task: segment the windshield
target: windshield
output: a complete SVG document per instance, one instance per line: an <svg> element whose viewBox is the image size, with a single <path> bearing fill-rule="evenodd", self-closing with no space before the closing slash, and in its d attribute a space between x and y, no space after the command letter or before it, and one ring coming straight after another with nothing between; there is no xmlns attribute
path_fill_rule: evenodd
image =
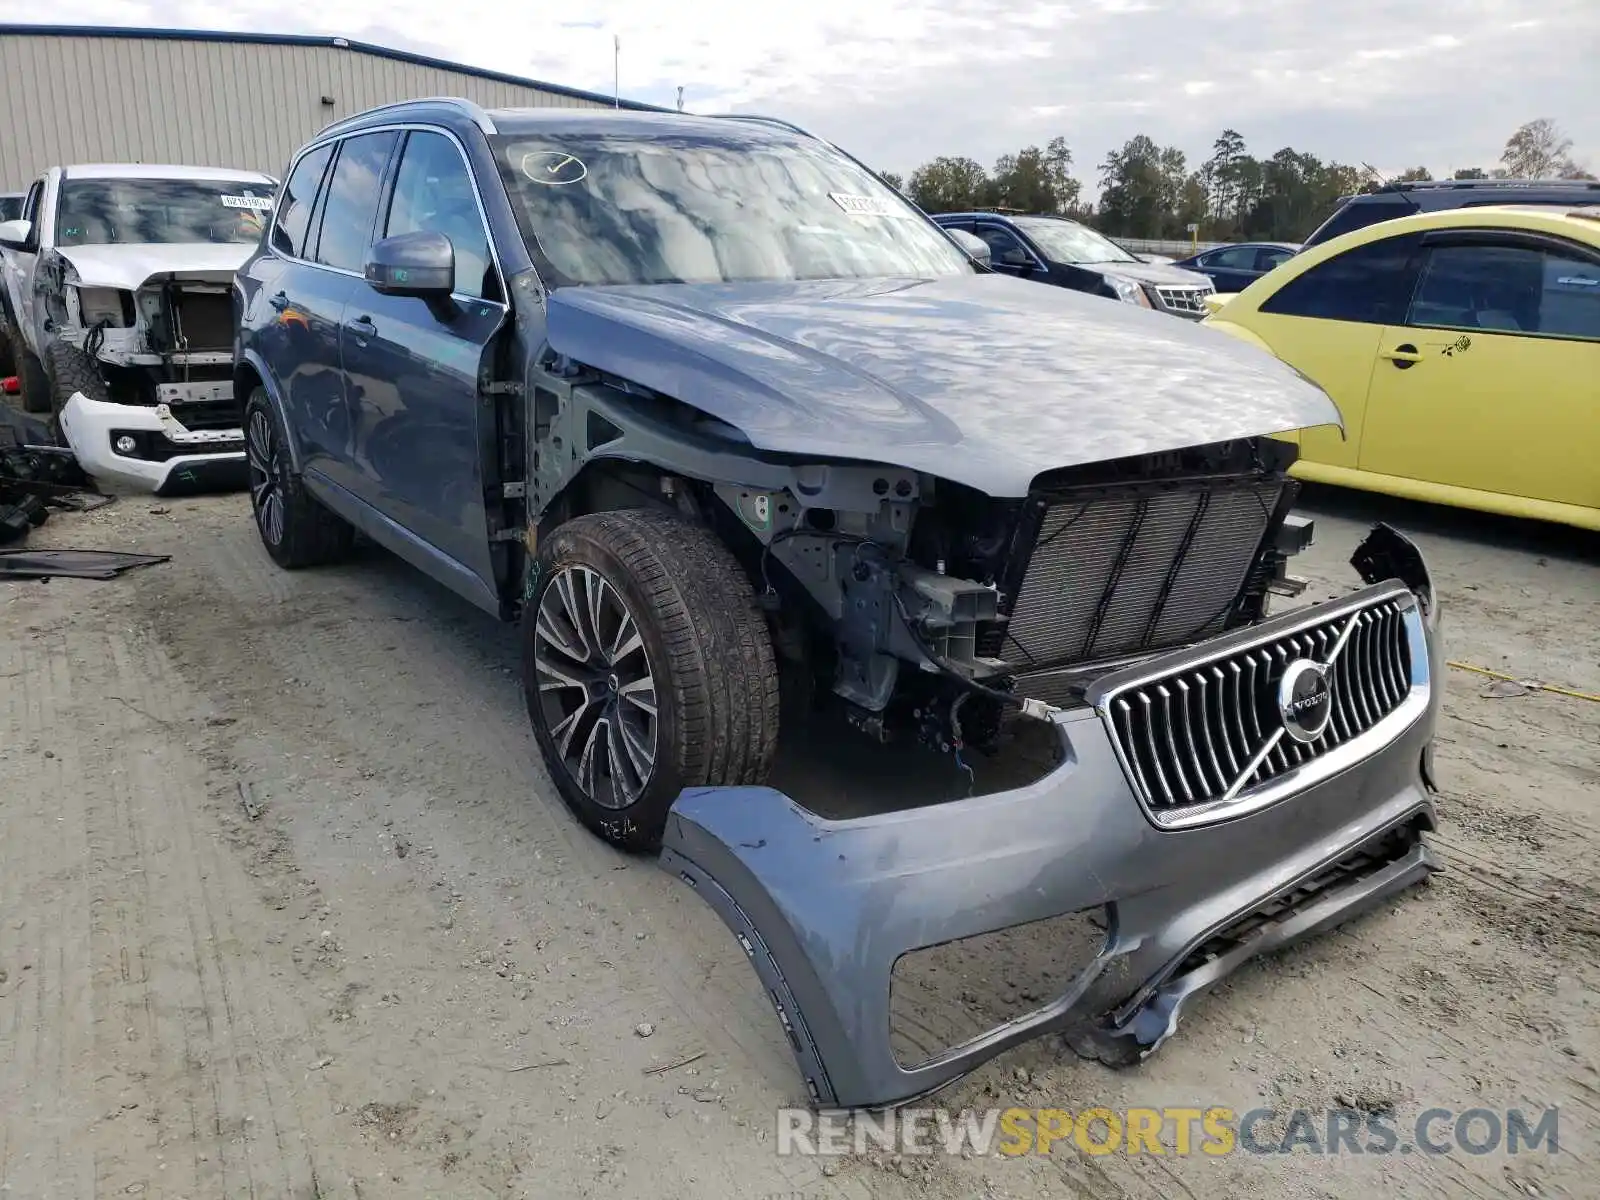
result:
<svg viewBox="0 0 1600 1200"><path fill-rule="evenodd" d="M262 181L151 179L122 178L69 180L63 182L56 220L56 244L65 247L114 243L255 243L260 237L263 220L272 207L273 186Z"/></svg>
<svg viewBox="0 0 1600 1200"><path fill-rule="evenodd" d="M1066 264L1115 263L1132 263L1140 260L1087 226L1066 220L1033 218L1013 218L1014 223L1036 243L1050 261Z"/></svg>
<svg viewBox="0 0 1600 1200"><path fill-rule="evenodd" d="M973 263L918 211L847 159L821 145L750 136L734 128L719 136L633 136L596 134L537 138L503 136L494 140L501 169L535 261L552 286L786 281L841 278L946 276L973 273Z"/></svg>

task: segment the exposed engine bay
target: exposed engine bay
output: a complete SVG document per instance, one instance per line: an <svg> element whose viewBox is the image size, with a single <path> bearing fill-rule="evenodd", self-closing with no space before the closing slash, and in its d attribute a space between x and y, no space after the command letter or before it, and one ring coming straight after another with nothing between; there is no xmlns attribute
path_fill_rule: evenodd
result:
<svg viewBox="0 0 1600 1200"><path fill-rule="evenodd" d="M868 484L872 503L857 508L809 507L800 496L715 485L716 495L762 545L759 577L772 612L808 611L812 633L807 652L859 728L884 739L909 731L943 750L969 745L992 751L1007 714L1039 714L1080 703L1086 685L1104 672L1262 619L1269 591L1296 592L1284 571L1290 555L1309 541L1309 526L1288 518L1296 488L1284 475L1296 449L1274 439L1252 439L1062 471L1040 478L1024 500L995 500L964 486L887 470Z"/></svg>
<svg viewBox="0 0 1600 1200"><path fill-rule="evenodd" d="M231 381L233 322L230 281L216 272L172 273L151 276L136 290L79 284L70 264L61 254L46 255L40 266L45 315L56 340L78 347L100 364L110 402L139 405L204 405L213 417L221 419L233 398ZM236 410L230 423L237 429L239 422ZM184 415L201 415L185 406Z"/></svg>
<svg viewBox="0 0 1600 1200"><path fill-rule="evenodd" d="M39 274L52 401L62 432L85 471L103 485L127 486L160 494L241 486L243 472L242 406L232 379L233 316L230 275L216 270L174 270L148 275L135 288L92 285L82 281L66 253L41 255Z"/></svg>

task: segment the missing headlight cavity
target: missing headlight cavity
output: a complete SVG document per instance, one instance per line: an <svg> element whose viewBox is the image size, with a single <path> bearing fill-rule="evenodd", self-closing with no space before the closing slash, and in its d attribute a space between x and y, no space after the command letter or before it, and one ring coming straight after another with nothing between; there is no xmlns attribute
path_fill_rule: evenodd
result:
<svg viewBox="0 0 1600 1200"><path fill-rule="evenodd" d="M902 1069L913 1069L1000 1027L1038 1011L1072 991L1076 981L1102 951L1107 937L1106 911L1098 908L1044 919L906 953L896 961L890 978L890 1038L893 1055Z"/></svg>

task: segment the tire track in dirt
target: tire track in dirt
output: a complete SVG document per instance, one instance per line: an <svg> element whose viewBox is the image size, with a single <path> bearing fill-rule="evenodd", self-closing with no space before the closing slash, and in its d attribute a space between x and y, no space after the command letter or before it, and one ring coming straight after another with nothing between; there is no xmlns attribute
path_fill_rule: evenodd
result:
<svg viewBox="0 0 1600 1200"><path fill-rule="evenodd" d="M194 822L204 820L203 772L181 744L187 715L179 682L166 675L157 657L125 637L80 641L75 657L81 702L102 712L104 735L90 747L89 779L105 779L108 795L89 799L92 871L95 881L94 951L98 1058L128 1098L110 1106L121 1118L103 1122L97 1139L105 1157L99 1183L110 1192L135 1184L226 1194L310 1196L308 1165L286 1152L285 1126L295 1139L299 1122L284 1100L288 1089L239 1000L244 988L219 957L219 944L236 941L236 932L202 866L205 840L194 835ZM163 1149L188 1142L194 1151L186 1167L166 1160Z"/></svg>
<svg viewBox="0 0 1600 1200"><path fill-rule="evenodd" d="M404 839L420 848L453 903L424 903L430 917L417 939L486 945L529 941L531 916L546 956L556 955L569 978L530 976L526 1001L489 1009L491 1028L529 1006L552 1014L555 1042L586 1064L583 1076L635 1081L616 1094L585 1102L581 1086L563 1098L605 1108L651 1102L659 1119L687 1104L698 1120L710 1112L678 1098L679 1080L644 1076L645 1068L710 1047L716 1054L718 1079L756 1074L786 1089L780 1095L744 1089L714 1096L717 1115L750 1132L771 1126L770 1108L799 1087L754 977L715 916L648 862L625 858L593 838L566 812L544 775L523 713L514 632L496 625L383 555L363 556L349 566L290 575L270 564L247 522L189 547L182 610L173 605L172 581L146 577L148 624L193 688L228 699L241 724L268 736L237 739L226 752L294 824L295 854L310 853L305 822L335 822L340 840ZM770 1159L730 1170L727 1182L764 1176L773 1190L809 1185L832 1189L814 1162ZM486 864L526 863L511 910L493 882L472 878ZM450 1087L506 1089L508 1082L458 1067ZM674 1037L672 1044L637 1041L629 1035L641 1019ZM230 650L224 662L213 651L224 637ZM422 1103L424 1117L446 1119ZM488 1118L479 1141L493 1139ZM210 582L228 571L225 588Z"/></svg>
<svg viewBox="0 0 1600 1200"><path fill-rule="evenodd" d="M0 1018L0 1094L6 1098L0 1120L0 1180L18 1195L82 1195L94 1190L94 1162L75 1143L70 1131L84 1120L92 1105L77 1085L91 1030L86 941L89 908L83 877L85 843L81 802L71 785L82 768L76 746L53 737L57 716L71 700L70 681L62 670L61 640L49 634L0 642L1 720L9 734L0 745L0 768L7 787L0 811L0 997L11 1013Z"/></svg>

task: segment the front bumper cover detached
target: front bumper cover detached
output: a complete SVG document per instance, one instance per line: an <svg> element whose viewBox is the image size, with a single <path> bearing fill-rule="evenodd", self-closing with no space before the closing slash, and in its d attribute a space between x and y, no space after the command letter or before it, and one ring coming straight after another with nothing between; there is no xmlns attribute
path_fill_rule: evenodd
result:
<svg viewBox="0 0 1600 1200"><path fill-rule="evenodd" d="M1339 601L1298 610L1138 667L1151 674L1296 633L1367 601L1396 603L1402 611L1410 668L1409 697L1331 764L1315 759L1275 781L1264 801L1237 805L1210 823L1160 829L1143 806L1097 708L1060 713L1054 720L1064 756L1050 775L1016 790L856 819L823 819L776 790L750 787L689 789L673 805L660 862L697 891L732 928L773 1003L816 1107L883 1109L943 1088L1012 1046L1054 1031L1107 1062L1136 1062L1170 1036L1185 1002L1258 954L1327 930L1422 880L1438 866L1422 836L1435 822L1423 767L1440 701L1436 602L1416 548L1388 527L1379 526L1353 559L1371 586ZM1093 914L1102 934L1066 987L1034 1009L913 1067L898 1062L891 1037L890 978L898 958L916 951L1073 913Z"/></svg>
<svg viewBox="0 0 1600 1200"><path fill-rule="evenodd" d="M93 400L78 392L69 397L59 416L62 432L84 472L104 487L149 492L163 496L243 488L247 478L242 429L190 430L166 404L150 406L116 404ZM125 455L115 448L116 437L125 434L135 439L141 449Z"/></svg>

